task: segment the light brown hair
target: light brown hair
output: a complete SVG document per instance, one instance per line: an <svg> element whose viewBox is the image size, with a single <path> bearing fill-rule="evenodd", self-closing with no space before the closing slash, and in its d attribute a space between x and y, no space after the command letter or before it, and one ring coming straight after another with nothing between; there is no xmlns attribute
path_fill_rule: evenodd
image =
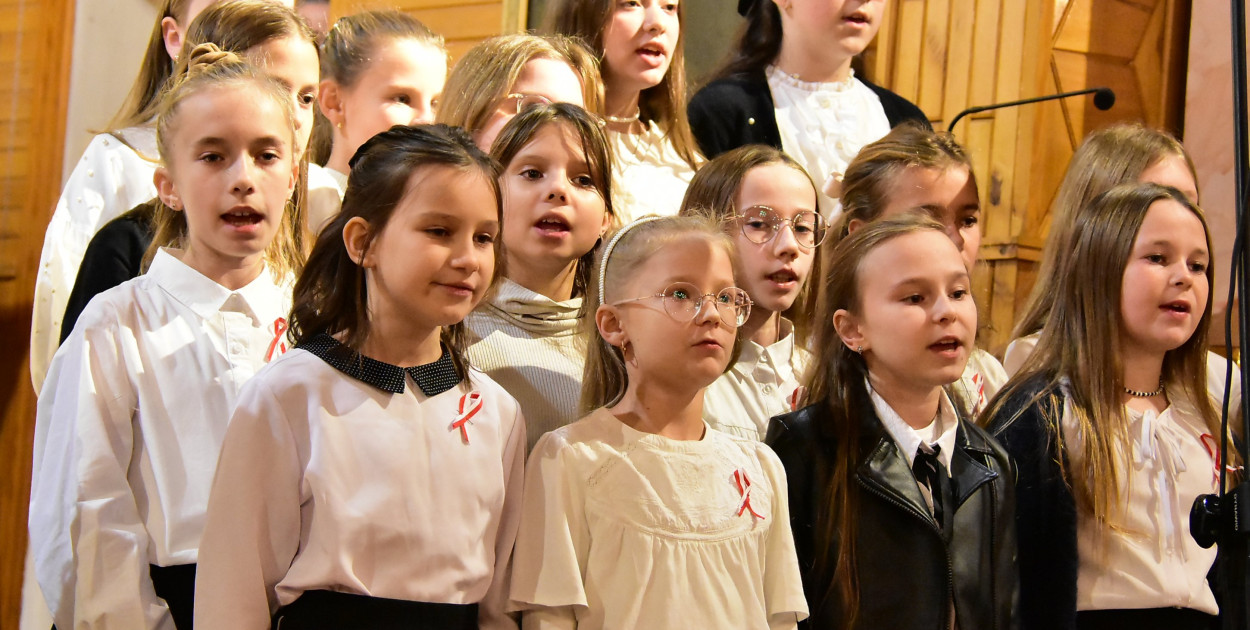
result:
<svg viewBox="0 0 1250 630"><path fill-rule="evenodd" d="M606 241L614 246L600 250L585 300L590 303L588 311L591 315L584 320L590 340L584 372L580 404L583 412L588 413L598 408L615 405L622 399L628 387L628 374L622 349L608 344L598 332L593 315L600 305L634 297L621 295L620 288L628 283L645 263L658 252L679 242L695 238L723 247L732 260L735 254L734 244L710 215L694 216L644 217L627 225ZM599 301L600 283L603 287L604 299Z"/></svg>
<svg viewBox="0 0 1250 630"><path fill-rule="evenodd" d="M939 169L966 168L975 188L976 184L970 159L951 134L931 130L912 121L895 127L883 138L865 146L848 165L842 179L840 198L842 214L831 230L831 239L835 242L847 237L852 219L867 223L877 220L887 205L899 177L910 167ZM762 3L771 4L765 0L758 0Z"/></svg>
<svg viewBox="0 0 1250 630"><path fill-rule="evenodd" d="M1113 524L1113 513L1121 503L1120 482L1133 472L1116 462L1130 452L1129 421L1121 398L1124 388L1120 338L1123 325L1120 306L1124 274L1139 231L1152 204L1161 201L1176 202L1194 214L1202 223L1210 252L1210 238L1203 212L1179 190L1154 184L1130 182L1116 186L1095 198L1074 217L1072 237L1060 267L1049 317L1043 326L1037 347L1016 375L1002 389L983 414L982 419L1000 426L1012 418L1000 418L1014 394L1042 379L1042 391L1020 408L1041 404L1051 438L1067 456L1060 458L1060 467L1080 509L1101 524ZM1220 435L1220 422L1206 386L1208 333L1213 299L1210 291L1195 333L1181 346L1165 354L1161 380L1171 394L1181 392L1197 411L1211 435ZM1065 396L1078 439L1074 445L1066 440L1061 422ZM1207 283L1213 287L1213 268L1206 268Z"/></svg>
<svg viewBox="0 0 1250 630"><path fill-rule="evenodd" d="M667 73L658 85L642 91L639 96L639 120L643 122L655 122L681 158L694 169L699 168L697 146L687 118L687 85L685 75L684 51L685 2L678 2L677 9L680 31ZM552 0L544 30L579 38L601 59L603 55L603 31L615 6L615 0Z"/></svg>
<svg viewBox="0 0 1250 630"><path fill-rule="evenodd" d="M498 219L502 222L502 199L498 182L500 166L476 146L464 130L446 125L438 125L396 126L371 138L361 146L351 160L351 170L341 210L322 231L294 288L289 337L295 346L321 333L337 336L352 355L344 359L359 358L359 350L370 332L367 286L364 269L351 258L342 236L346 223L359 216L369 225L367 241L361 257L383 232L405 194L413 174L424 167L443 166L479 173L494 195ZM465 354L468 344L466 329L463 321L441 329L441 341L450 353L458 375L467 382L469 364ZM500 238L495 238L494 245L495 264L491 282L492 287L504 271Z"/></svg>
<svg viewBox="0 0 1250 630"><path fill-rule="evenodd" d="M743 146L724 153L705 163L695 175L688 187L678 214L683 215L710 213L733 238L741 233L737 222L739 193L748 172L757 167L779 164L784 165L802 174L805 180L811 185L814 199L818 196L818 192L807 171L787 154L771 146L756 144ZM783 315L794 323L797 344L806 347L810 335L815 304L815 287L820 284L823 272L822 258L819 246L812 251L813 261L805 284L794 303Z"/></svg>
<svg viewBox="0 0 1250 630"><path fill-rule="evenodd" d="M213 44L202 44L189 51L179 66L183 69L163 95L157 107L157 143L164 167L171 170L174 148L171 144L177 129L195 121L185 121L180 115L180 105L191 97L209 90L252 89L278 106L286 121L285 134L290 144L291 156L295 155L294 111L287 89L281 83L246 62L236 54L221 50ZM305 251L303 208L288 199L276 234L266 250L265 259L276 279L281 279L289 273L297 273L302 265ZM154 236L141 264L145 270L161 247L183 248L190 233L185 211L179 212L162 203L156 204L153 218Z"/></svg>
<svg viewBox="0 0 1250 630"><path fill-rule="evenodd" d="M1146 169L1169 157L1182 157L1197 183L1197 175L1191 159L1180 142L1167 133L1134 123L1115 125L1090 133L1074 154L1051 207L1051 223L1036 282L1013 332L1013 337L1023 337L1041 330L1052 309L1056 288L1060 281L1059 268L1069 252L1079 212L1089 207L1092 200L1118 184L1137 181Z"/></svg>
<svg viewBox="0 0 1250 630"><path fill-rule="evenodd" d="M491 148L491 155L506 170L511 161L545 127L553 124L564 125L572 131L580 141L582 156L589 168L596 189L603 199L605 210L614 226L619 220L612 204L611 179L613 164L610 146L597 118L582 108L567 102L528 107L504 126ZM589 285L595 257L603 241L601 240L578 260L574 274L573 297L584 296ZM583 300L583 315L587 315L586 306L588 300Z"/></svg>
<svg viewBox="0 0 1250 630"><path fill-rule="evenodd" d="M862 415L873 406L866 384L869 374L867 364L862 356L845 345L834 326L834 314L841 309L857 315L861 307L861 268L863 260L878 247L901 236L922 231L934 231L946 235L943 226L926 215L906 214L873 222L856 231L834 247L824 248L826 274L818 292L813 346L817 355L805 380L809 391L808 400L826 407L829 421L816 426L818 434L832 446L832 458L822 458L822 465L829 467L828 499L817 508L814 523L816 589L812 590L812 612L828 607L839 612L845 628L854 627L859 608L858 561L855 552L859 492L853 478L859 465ZM947 394L959 409L963 401L948 387Z"/></svg>
<svg viewBox="0 0 1250 630"><path fill-rule="evenodd" d="M542 36L527 34L513 34L488 38L465 53L453 67L445 85L443 101L437 113L438 122L461 127L474 134L482 130L516 81L528 62L535 59L550 59L566 62L581 80L585 109L597 115L602 114L603 85L597 61L583 45L570 38L556 35Z"/></svg>

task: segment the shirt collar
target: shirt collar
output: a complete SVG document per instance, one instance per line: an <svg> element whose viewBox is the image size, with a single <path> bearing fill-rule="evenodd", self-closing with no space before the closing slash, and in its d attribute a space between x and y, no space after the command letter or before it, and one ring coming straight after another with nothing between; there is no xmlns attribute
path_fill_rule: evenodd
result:
<svg viewBox="0 0 1250 630"><path fill-rule="evenodd" d="M222 311L241 312L250 316L256 325L264 325L268 317L285 315L285 303L289 303L289 286L276 290L277 286L267 266L263 268L257 278L238 290L232 291L212 280L184 263L168 248L161 248L156 254L146 275L150 277L164 290L202 318L207 319Z"/></svg>
<svg viewBox="0 0 1250 630"><path fill-rule="evenodd" d="M910 466L914 461L918 449L922 443L935 444L940 446L938 457L949 471L957 433L958 417L953 405L945 391L941 392L938 413L935 419L937 425L938 437L934 442L929 441L933 433L932 428L926 428L918 431L906 423L884 399L866 382L873 405L878 417L898 447Z"/></svg>
<svg viewBox="0 0 1250 630"><path fill-rule="evenodd" d="M794 344L793 324L787 319L781 318L780 336L777 341L767 347L748 339L742 339L740 355L735 365L735 370L739 367L752 367L766 356L774 366L780 368L783 364L788 366L795 349Z"/></svg>
<svg viewBox="0 0 1250 630"><path fill-rule="evenodd" d="M413 380L427 397L432 397L451 389L462 381L456 371L449 351L444 346L442 356L432 363L403 368L365 356L351 349L329 335L322 333L301 343L298 347L316 356L343 373L372 386L394 394L402 394L405 390L405 373Z"/></svg>

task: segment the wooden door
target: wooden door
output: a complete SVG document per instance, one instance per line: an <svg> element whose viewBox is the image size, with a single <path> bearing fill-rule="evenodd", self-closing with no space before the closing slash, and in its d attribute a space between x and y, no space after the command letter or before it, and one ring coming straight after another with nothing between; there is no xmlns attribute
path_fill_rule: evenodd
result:
<svg viewBox="0 0 1250 630"><path fill-rule="evenodd" d="M0 426L0 549L0 628L17 628L19 618L34 421L35 401L28 365L29 334L35 275L45 229L59 194L74 10L73 0L0 0L0 128L4 140L0 147L0 330L4 330L6 352L0 360L0 400L3 404L3 422Z"/></svg>
<svg viewBox="0 0 1250 630"><path fill-rule="evenodd" d="M431 29L445 38L450 58L453 62L474 45L488 37L500 34L522 32L526 27L528 3L524 0L388 0L382 3L375 0L332 0L332 12L335 18L365 9L378 8L396 8L412 15Z"/></svg>

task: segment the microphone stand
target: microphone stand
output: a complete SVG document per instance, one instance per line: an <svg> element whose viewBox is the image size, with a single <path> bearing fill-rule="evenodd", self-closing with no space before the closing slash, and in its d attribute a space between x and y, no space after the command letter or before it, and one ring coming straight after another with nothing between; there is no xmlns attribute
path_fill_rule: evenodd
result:
<svg viewBox="0 0 1250 630"><path fill-rule="evenodd" d="M1191 533L1200 546L1207 548L1218 541L1219 557L1216 569L1216 594L1221 597L1220 607L1221 627L1225 630L1250 630L1250 480L1243 479L1231 491L1227 485L1230 409L1234 404L1229 398L1233 362L1227 364L1221 431L1219 494L1198 496L1191 511ZM1247 175L1250 171L1250 156L1246 151L1250 139L1247 122L1246 18L1244 0L1231 0L1232 30L1233 107L1235 174L1235 212L1237 227L1232 259L1228 307L1232 307L1238 295L1244 300L1250 290L1250 257L1246 257L1244 239L1250 232L1250 217L1247 213ZM1247 462L1246 439L1250 437L1250 406L1245 403L1245 386L1250 383L1250 366L1243 359L1239 367L1243 388L1241 406L1242 439L1231 447L1239 450L1242 464ZM1250 319L1243 313L1238 313L1239 340L1250 339ZM1231 317L1225 323L1225 337L1231 348Z"/></svg>
<svg viewBox="0 0 1250 630"><path fill-rule="evenodd" d="M1106 110L1111 108L1115 101L1115 93L1108 87L1095 87L1086 89L1013 101L983 106L970 107L958 113L949 124L947 131L952 132L955 126L964 116L981 112L1059 99L1092 93L1096 95L1094 101L1095 107L1100 110Z"/></svg>

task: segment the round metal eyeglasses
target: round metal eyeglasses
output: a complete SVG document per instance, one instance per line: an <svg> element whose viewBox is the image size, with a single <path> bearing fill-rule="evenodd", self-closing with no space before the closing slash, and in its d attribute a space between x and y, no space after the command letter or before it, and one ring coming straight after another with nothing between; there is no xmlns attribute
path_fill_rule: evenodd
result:
<svg viewBox="0 0 1250 630"><path fill-rule="evenodd" d="M798 245L806 249L813 249L824 240L828 230L827 222L818 212L802 211L789 219L782 218L778 212L767 206L757 205L747 208L733 218L739 220L743 235L752 242L758 244L765 244L772 240L781 230L783 226L789 226Z"/></svg>
<svg viewBox="0 0 1250 630"><path fill-rule="evenodd" d="M554 102L547 97L536 94L512 93L505 96L500 107L504 112L512 114L519 114L529 107L540 105L549 105Z"/></svg>
<svg viewBox="0 0 1250 630"><path fill-rule="evenodd" d="M678 322L693 321L701 311L706 299L711 297L711 302L715 307L721 320L736 328L744 324L749 318L752 302L745 290L735 287L727 287L715 294L703 294L693 284L678 282L668 286L661 293L615 302L621 304L656 298L661 299L665 312Z"/></svg>

